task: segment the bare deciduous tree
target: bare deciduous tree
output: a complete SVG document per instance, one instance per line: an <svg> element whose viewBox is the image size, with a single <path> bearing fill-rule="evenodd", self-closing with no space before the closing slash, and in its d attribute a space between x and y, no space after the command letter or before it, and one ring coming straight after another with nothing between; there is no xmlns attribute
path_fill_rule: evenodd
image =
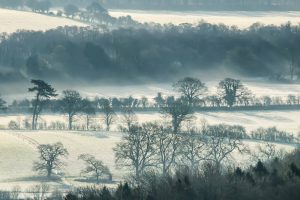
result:
<svg viewBox="0 0 300 200"><path fill-rule="evenodd" d="M134 169L135 177L136 181L140 181L140 176L144 173L147 168L155 165L156 163L155 155L157 152L155 148L156 140L154 131L157 130L157 126L155 124L149 123L148 124L138 125L134 125L130 127L130 129L125 132L121 142L114 148L117 166L132 168Z"/></svg>
<svg viewBox="0 0 300 200"><path fill-rule="evenodd" d="M96 110L94 106L92 105L91 101L87 100L89 99L85 99L82 101L83 105L83 111L82 111L86 116L86 130L90 130L89 129L92 119L92 117L96 114Z"/></svg>
<svg viewBox="0 0 300 200"><path fill-rule="evenodd" d="M241 136L245 134L245 129L242 127L238 126L234 126L222 125L223 124L219 125L209 126L207 130L204 135L205 137L205 142L208 148L208 155L207 160L212 161L215 165L218 170L220 170L222 165L225 160L229 160L230 159L233 152L236 151L243 152L245 149L241 139L243 138Z"/></svg>
<svg viewBox="0 0 300 200"><path fill-rule="evenodd" d="M39 115L41 112L43 108L43 106L46 100L50 99L51 97L55 97L57 96L56 92L52 86L41 80L31 80L31 83L34 84L34 87L28 89L29 92L35 92L35 98L33 102L33 110L32 125L32 129L35 130L37 129L37 122Z"/></svg>
<svg viewBox="0 0 300 200"><path fill-rule="evenodd" d="M138 119L136 115L132 109L133 108L124 108L122 111L122 115L123 121L126 125L128 130L129 128L130 130L130 128L132 125L137 123Z"/></svg>
<svg viewBox="0 0 300 200"><path fill-rule="evenodd" d="M194 106L196 102L200 99L200 96L204 94L207 90L207 88L204 83L199 80L199 79L188 77L187 77L183 79L174 84L173 86L176 91L180 92L183 97L186 98L189 105Z"/></svg>
<svg viewBox="0 0 300 200"><path fill-rule="evenodd" d="M144 109L148 106L149 102L147 97L143 96L141 100L142 107L144 108Z"/></svg>
<svg viewBox="0 0 300 200"><path fill-rule="evenodd" d="M102 111L104 114L103 119L106 126L106 131L110 131L111 124L113 123L116 117L116 114L112 107L111 108L110 101L108 100L104 101L103 101L101 105L102 109Z"/></svg>
<svg viewBox="0 0 300 200"><path fill-rule="evenodd" d="M160 128L156 127L157 130L155 136L157 137L156 141L156 145L155 149L157 150L158 161L158 165L161 165L163 175L165 175L169 173L171 169L171 168L175 163L177 155L178 157L179 147L180 149L181 136L177 133L176 133L170 128L165 128L161 126Z"/></svg>
<svg viewBox="0 0 300 200"><path fill-rule="evenodd" d="M42 184L40 185L36 185L31 187L26 191L31 194L32 194L34 200L42 200L46 199L47 193L49 193L50 189L50 186L46 184Z"/></svg>
<svg viewBox="0 0 300 200"><path fill-rule="evenodd" d="M74 118L79 112L82 112L85 106L85 105L83 102L81 95L77 91L73 90L67 90L63 91L63 93L64 96L61 102L61 108L62 112L67 113L68 117L68 124L69 130L72 130L72 126Z"/></svg>
<svg viewBox="0 0 300 200"><path fill-rule="evenodd" d="M92 174L96 179L97 183L99 183L100 178L104 175L109 175L107 176L111 177L111 174L109 168L103 164L104 163L100 160L98 160L93 156L89 154L82 154L77 158L84 161L86 165L86 168L83 170L82 171L83 174Z"/></svg>
<svg viewBox="0 0 300 200"><path fill-rule="evenodd" d="M290 78L293 82L294 78L294 77L296 73L298 68L299 68L299 58L297 57L298 51L297 53L298 49L296 48L286 48L284 53L286 58L287 58L288 62L288 66Z"/></svg>
<svg viewBox="0 0 300 200"><path fill-rule="evenodd" d="M190 130L185 133L183 133L182 139L182 143L179 151L182 163L183 163L189 167L192 172L195 172L198 168L200 164L200 162L206 160L207 154L208 153L207 148L203 134L203 132L194 130Z"/></svg>
<svg viewBox="0 0 300 200"><path fill-rule="evenodd" d="M256 146L256 150L251 151L251 155L256 163L259 160L265 161L266 160L270 160L276 158L280 158L284 157L285 153L286 152L282 149L276 149L276 145L272 143L268 142L265 142Z"/></svg>
<svg viewBox="0 0 300 200"><path fill-rule="evenodd" d="M242 97L243 96L245 92L249 93L249 90L245 90L245 88L243 84L242 84L240 80L230 79L232 78L226 78L226 79L220 82L218 87L221 98L225 101L228 106L231 107L236 103L237 99Z"/></svg>
<svg viewBox="0 0 300 200"><path fill-rule="evenodd" d="M192 111L193 113L191 106L189 106L183 99L179 99L169 98L168 99L161 109L163 114L165 114L171 117L172 119L172 124L174 133L178 133L180 129L182 122L183 122L191 117L192 117Z"/></svg>
<svg viewBox="0 0 300 200"><path fill-rule="evenodd" d="M68 154L68 152L66 148L65 149L62 143L58 142L59 143L51 144L47 144L39 145L38 147L39 157L39 161L34 162L34 164L33 169L40 172L46 172L48 178L50 178L53 173L53 170L59 170L62 166L64 164L61 160L62 157L66 157Z"/></svg>

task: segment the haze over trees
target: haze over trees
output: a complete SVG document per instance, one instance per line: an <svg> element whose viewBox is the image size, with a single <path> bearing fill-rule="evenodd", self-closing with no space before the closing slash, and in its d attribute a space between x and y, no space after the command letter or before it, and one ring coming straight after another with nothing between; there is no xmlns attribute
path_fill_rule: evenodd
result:
<svg viewBox="0 0 300 200"><path fill-rule="evenodd" d="M6 83L27 81L33 78L59 82L72 82L76 83L80 80L91 84L97 82L114 83L175 82L179 77L200 74L205 74L208 69L217 72L225 70L229 74L234 73L246 77L263 77L278 81L287 81L291 79L290 72L290 58L286 56L285 48L295 49L295 53L300 51L298 44L300 40L299 27L286 24L279 27L256 24L245 30L241 30L223 25L213 25L205 23L200 23L194 26L188 24L179 26L169 25L148 25L141 28L128 28L109 31L102 29L68 27L42 32L35 32L23 31L9 35L2 34L0 45L0 69L6 68L0 72L1 82ZM294 60L293 81L297 81L299 72L299 62ZM220 79L228 75L224 73ZM258 53L257 49L262 49ZM157 48L163 46L165 48Z"/></svg>
<svg viewBox="0 0 300 200"><path fill-rule="evenodd" d="M6 103L2 98L0 94L0 110L1 110L5 109L6 105L5 107Z"/></svg>

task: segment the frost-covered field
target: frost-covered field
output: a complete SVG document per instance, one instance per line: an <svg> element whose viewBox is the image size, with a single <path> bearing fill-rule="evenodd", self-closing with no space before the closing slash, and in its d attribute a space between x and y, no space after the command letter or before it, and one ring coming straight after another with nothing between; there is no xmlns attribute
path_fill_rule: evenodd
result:
<svg viewBox="0 0 300 200"><path fill-rule="evenodd" d="M85 26L85 24L68 19L64 18L52 17L44 15L34 13L30 12L18 11L12 10L0 9L0 32L2 32L11 33L22 29L26 30L43 31L61 26Z"/></svg>
<svg viewBox="0 0 300 200"><path fill-rule="evenodd" d="M117 168L114 163L115 158L114 157L113 147L121 140L121 133L113 132L80 132L72 131L74 132L64 131L60 132L54 131L6 131L2 130L0 134L0 190L3 189L9 190L16 186L20 186L23 191L35 185L41 184L43 182L51 186L51 190L58 188L67 190L74 186L82 186L88 184L77 180L84 178L80 176L80 172L85 165L77 159L80 154L87 153L94 155L97 159L101 159L110 169L113 175L113 179L117 182L122 181L127 172L126 170ZM32 164L38 157L36 146L38 144L47 144L55 143L60 142L68 149L69 153L68 159L63 160L66 164L63 170L64 175L63 180L48 182L32 170ZM234 154L238 162L236 163L249 164L251 161L248 156L242 156L239 154ZM277 150L282 148L290 152L294 147L286 145L281 145L277 144ZM255 142L245 142L246 145L250 147L250 149L255 149L258 144ZM113 187L115 185L107 185Z"/></svg>
<svg viewBox="0 0 300 200"><path fill-rule="evenodd" d="M241 125L245 127L249 132L260 127L268 128L269 127L276 126L278 129L290 132L297 136L300 131L300 111L236 111L234 112L203 112L195 113L193 122L191 124L197 127L201 125L201 121L206 120L208 124L218 124L222 123L230 125ZM148 112L144 113L140 112L137 115L138 121L141 123L153 121L157 121L167 123L171 121L161 114L156 112ZM18 123L23 124L25 119L32 120L30 115L23 116L25 115L0 115L0 127L6 128L11 120L15 121ZM67 124L67 117L63 115L51 115L47 114L40 117L39 122L46 122L48 126L53 122L57 122L58 121ZM122 116L119 112L112 127L112 131L118 131L118 127L125 124ZM97 115L92 119L91 123L100 127L105 131L105 127L103 119L101 115ZM81 126L79 127L85 126L86 122L85 120L85 116L78 116L75 120L74 124Z"/></svg>
<svg viewBox="0 0 300 200"><path fill-rule="evenodd" d="M120 139L121 135L116 133L108 133L71 132L39 131L35 132L15 131L0 131L0 189L10 189L15 186L20 186L24 189L29 188L30 186L39 184L44 181L37 173L32 170L32 164L38 157L36 145L31 142L32 140L39 144L46 144L60 142L69 150L69 157L63 161L67 164L62 171L64 174L62 181L52 182L47 183L53 187L68 188L73 186L85 184L85 183L74 181L76 179L83 179L80 175L81 170L84 168L84 164L77 159L80 154L85 153L93 154L97 158L103 160L105 164L109 167L113 174L113 179L119 182L126 173L125 171L116 169L114 162L113 148Z"/></svg>
<svg viewBox="0 0 300 200"><path fill-rule="evenodd" d="M187 23L197 23L202 20L210 23L217 24L222 23L231 26L233 25L242 28L246 28L254 23L258 22L264 24L272 24L279 25L285 23L289 21L294 24L298 24L300 21L300 12L258 12L243 12L231 11L217 12L201 11L183 12L161 11L149 11L127 10L111 10L110 13L112 16L117 17L130 15L134 20L141 22L154 22L162 24L172 23L176 24Z"/></svg>

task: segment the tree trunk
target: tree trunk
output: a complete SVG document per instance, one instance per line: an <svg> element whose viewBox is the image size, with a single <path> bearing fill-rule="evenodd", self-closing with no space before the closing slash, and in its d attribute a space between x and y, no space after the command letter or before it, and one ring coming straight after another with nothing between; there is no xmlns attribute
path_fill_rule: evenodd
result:
<svg viewBox="0 0 300 200"><path fill-rule="evenodd" d="M98 185L99 183L99 174L96 175L96 181Z"/></svg>
<svg viewBox="0 0 300 200"><path fill-rule="evenodd" d="M71 115L69 115L69 119L68 122L69 120L69 125L68 126L69 130L72 130L72 124L73 120Z"/></svg>
<svg viewBox="0 0 300 200"><path fill-rule="evenodd" d="M89 130L90 118L88 114L86 117L86 130Z"/></svg>
<svg viewBox="0 0 300 200"><path fill-rule="evenodd" d="M163 163L163 173L162 171L163 175L163 176L167 175L167 170L166 165L167 164Z"/></svg>
<svg viewBox="0 0 300 200"><path fill-rule="evenodd" d="M48 169L47 172L47 178L50 178L52 174L52 169Z"/></svg>
<svg viewBox="0 0 300 200"><path fill-rule="evenodd" d="M106 131L110 131L110 125L109 116L107 116L106 121Z"/></svg>
<svg viewBox="0 0 300 200"><path fill-rule="evenodd" d="M37 115L37 110L39 99L39 94L37 94L36 99L34 103L35 103L33 112L32 123L32 130L36 130Z"/></svg>
<svg viewBox="0 0 300 200"><path fill-rule="evenodd" d="M139 182L140 178L140 173L138 167L135 168L136 181Z"/></svg>

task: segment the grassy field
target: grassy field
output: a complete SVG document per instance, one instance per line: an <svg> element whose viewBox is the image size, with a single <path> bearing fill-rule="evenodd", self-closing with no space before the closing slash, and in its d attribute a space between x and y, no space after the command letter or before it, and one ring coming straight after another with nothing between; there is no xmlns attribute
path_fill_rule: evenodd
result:
<svg viewBox="0 0 300 200"><path fill-rule="evenodd" d="M120 182L126 173L124 170L117 170L114 163L114 157L113 148L120 139L121 135L116 133L102 133L80 132L65 132L43 131L29 132L22 131L18 132L14 131L0 131L0 189L10 189L16 186L26 189L33 185L36 185L45 182L53 187L65 188L67 189L76 186L88 184L75 180L84 179L80 173L84 166L83 162L77 159L80 154L85 153L91 154L105 163L109 167L112 172L114 181ZM39 144L50 144L60 142L69 150L69 157L63 161L67 163L60 173L64 173L64 178L60 180L48 181L43 178L44 177L32 170L33 162L38 159L37 146Z"/></svg>
<svg viewBox="0 0 300 200"><path fill-rule="evenodd" d="M70 19L48 16L44 15L30 12L19 11L3 9L0 9L0 32L12 33L17 31L20 30L26 30L43 31L61 26L87 26L84 24Z"/></svg>
<svg viewBox="0 0 300 200"><path fill-rule="evenodd" d="M84 166L83 162L77 159L80 154L85 153L92 154L98 159L102 160L111 170L115 183L121 182L128 173L128 171L116 168L113 149L117 143L121 140L121 133L115 132L88 132L84 131L80 132L72 131L63 131L59 132L55 131L6 131L2 130L0 134L0 190L6 189L9 190L15 186L19 186L23 189L30 188L31 186L43 183L49 184L53 189L57 187L68 190L74 186L80 186L93 184L80 181L84 179L80 173ZM50 144L60 142L69 150L69 157L63 161L67 163L60 173L64 174L63 178L58 180L49 181L32 169L33 162L38 159L37 145L42 144ZM235 164L243 164L252 162L249 157L235 153L233 155L236 161ZM259 143L255 142L245 141L245 144L251 149L255 150ZM293 146L277 144L277 148L282 148L288 151L292 150ZM112 183L107 185L113 188L116 184Z"/></svg>
<svg viewBox="0 0 300 200"><path fill-rule="evenodd" d="M128 10L110 10L110 14L115 17L125 16L130 15L133 19L143 23L146 22L154 22L162 24L175 23L173 24L190 23L194 24L203 20L209 23L217 24L222 23L231 26L236 26L240 28L247 28L254 23L258 22L264 24L268 24L280 25L289 21L293 24L297 24L300 22L299 18L300 14L299 12L267 12L253 11L255 12L248 11L244 12L232 11L215 12L211 11L194 11L186 12L164 11L150 11Z"/></svg>
<svg viewBox="0 0 300 200"><path fill-rule="evenodd" d="M266 128L276 126L278 129L290 132L297 136L300 130L300 125L299 120L300 112L299 110L291 111L286 111L241 111L227 112L223 111L217 112L199 112L194 114L194 120L192 121L192 125L197 127L201 125L201 120L206 120L210 124L218 124L222 123L230 125L240 125L245 127L249 132L256 129L260 127ZM157 121L165 123L169 123L171 119L165 117L161 114L156 112L139 112L137 115L138 122L142 123L152 121ZM8 128L8 125L11 120L15 121L18 123L23 124L25 119L31 120L31 115L8 115L2 114L0 117L0 128ZM39 122L46 122L48 126L53 122L58 121L67 124L68 121L66 116L62 114L43 114L40 118ZM119 131L118 127L125 124L122 116L119 112L116 117L112 126L112 131ZM91 124L96 125L104 130L105 128L103 117L99 114L93 118ZM75 118L74 125L81 126L79 127L85 126L85 116L78 116Z"/></svg>

